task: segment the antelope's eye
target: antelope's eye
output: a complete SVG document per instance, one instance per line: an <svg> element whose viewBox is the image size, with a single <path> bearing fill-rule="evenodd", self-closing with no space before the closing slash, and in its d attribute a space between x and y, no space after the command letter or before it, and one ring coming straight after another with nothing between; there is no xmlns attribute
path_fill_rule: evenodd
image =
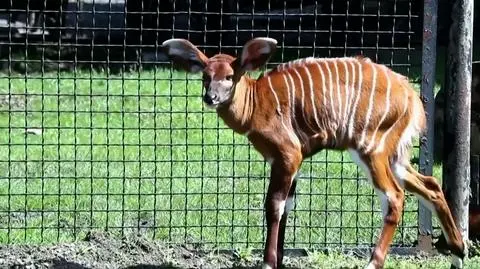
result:
<svg viewBox="0 0 480 269"><path fill-rule="evenodd" d="M233 75L228 75L227 77L226 75L226 80L232 81L231 80L233 79Z"/></svg>

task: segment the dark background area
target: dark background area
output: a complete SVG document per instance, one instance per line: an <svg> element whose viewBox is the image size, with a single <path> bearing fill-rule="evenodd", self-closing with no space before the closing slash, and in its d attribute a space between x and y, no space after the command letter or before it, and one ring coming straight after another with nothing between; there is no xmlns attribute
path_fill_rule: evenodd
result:
<svg viewBox="0 0 480 269"><path fill-rule="evenodd" d="M78 1L56 0L9 0L0 2L0 54L3 59L2 68L9 66L7 59L11 53L47 59L47 67L66 69L72 68L73 64L81 66L119 69L160 64L165 61L159 50L160 43L171 37L187 38L204 50L209 55L219 51L235 54L246 41L255 36L268 36L278 40L282 50L272 62L307 56L337 56L363 54L401 69L407 66L414 67L419 65L417 54L421 53L423 8L423 1L405 1L401 0L377 1L373 0L353 1L335 1L289 0L285 1L225 0L174 1L170 0L140 0L136 1L114 0L90 0ZM446 46L448 42L450 0L439 0L438 46ZM22 63L15 64L11 67L22 69ZM477 34L480 27L476 27Z"/></svg>

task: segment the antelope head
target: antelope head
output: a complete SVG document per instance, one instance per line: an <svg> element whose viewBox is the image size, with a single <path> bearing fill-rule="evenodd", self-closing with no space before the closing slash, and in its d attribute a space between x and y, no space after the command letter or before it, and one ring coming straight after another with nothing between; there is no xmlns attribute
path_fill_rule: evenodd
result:
<svg viewBox="0 0 480 269"><path fill-rule="evenodd" d="M166 54L176 67L190 73L204 73L202 78L204 90L203 100L206 105L211 108L218 108L227 105L229 105L235 93L238 84L246 72L255 70L265 64L275 52L277 41L273 39L264 37L259 37L248 41L244 46L241 55L238 57L220 53L209 58L194 45L190 41L183 39L170 39L163 42L163 47Z"/></svg>

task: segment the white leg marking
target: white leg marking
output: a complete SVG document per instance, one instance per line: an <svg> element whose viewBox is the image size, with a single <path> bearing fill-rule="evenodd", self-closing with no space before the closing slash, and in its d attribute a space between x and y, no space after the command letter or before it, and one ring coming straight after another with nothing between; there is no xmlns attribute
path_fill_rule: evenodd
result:
<svg viewBox="0 0 480 269"><path fill-rule="evenodd" d="M376 149L375 152L378 153L382 151L383 150L386 138L388 135L393 129L404 115L407 113L408 107L408 93L406 90L404 96L404 109L402 114L401 117L397 118L397 119L393 125L389 127L389 128L382 136L380 140L379 145ZM399 143L401 142L400 140Z"/></svg>
<svg viewBox="0 0 480 269"><path fill-rule="evenodd" d="M277 111L279 112L280 116L280 120L290 139L296 146L301 147L301 146L300 142L298 138L291 129L292 128L288 128L285 123L283 117L283 115L278 97L276 93L273 88L271 81L271 77L269 75L267 78L269 86L270 89L275 98L277 105Z"/></svg>
<svg viewBox="0 0 480 269"><path fill-rule="evenodd" d="M359 153L356 150L352 149L348 149L348 151L350 154L352 160L362 169L370 183L372 183L371 175L370 171L365 163L360 157Z"/></svg>
<svg viewBox="0 0 480 269"><path fill-rule="evenodd" d="M364 126L360 140L359 145L363 146L366 136L368 128L369 123L374 105L374 99L376 88L376 82L377 72L376 67L373 63L369 63L372 68L372 78L371 85L370 94L367 112L365 118Z"/></svg>
<svg viewBox="0 0 480 269"><path fill-rule="evenodd" d="M390 108L390 103L391 83L390 78L388 74L388 71L384 65L381 69L382 69L385 76L387 82L386 95L385 109L383 115L374 131L369 144L366 150L366 152L370 152L375 144L375 140L377 132L378 132L379 128L384 121L389 112ZM384 149L382 148L378 150L382 151Z"/></svg>
<svg viewBox="0 0 480 269"><path fill-rule="evenodd" d="M369 182L373 185L373 183L371 173L369 169L365 163L360 157L357 151L352 149L348 149L349 152L353 161L360 167L361 167L365 174ZM382 191L374 187L374 189L380 200L383 219L386 215L388 213L389 203L389 202L391 195L389 192L385 193Z"/></svg>
<svg viewBox="0 0 480 269"><path fill-rule="evenodd" d="M269 265L265 263L262 265L262 269L271 269L273 268Z"/></svg>
<svg viewBox="0 0 480 269"><path fill-rule="evenodd" d="M397 180L401 187L404 188L405 183L404 183L407 171L405 167L400 163L397 162L392 164L391 167L392 172Z"/></svg>
<svg viewBox="0 0 480 269"><path fill-rule="evenodd" d="M357 64L359 69L358 74L357 94L353 107L352 112L352 116L350 117L348 131L349 129L349 133L348 136L351 140L353 137L354 128L355 120L355 116L357 109L358 104L361 96L363 79L362 65L357 59Z"/></svg>
<svg viewBox="0 0 480 269"><path fill-rule="evenodd" d="M407 168L406 170L405 166L398 162L391 164L391 168L394 175L397 180L402 187L403 189L405 185L405 179L407 172ZM421 203L431 211L433 215L437 215L434 205L430 202L424 199L423 197L416 193L413 193L415 196L419 201ZM441 228L448 243L450 240L442 224L440 223Z"/></svg>
<svg viewBox="0 0 480 269"><path fill-rule="evenodd" d="M367 269L376 269L376 268L372 262L371 262L364 268Z"/></svg>
<svg viewBox="0 0 480 269"><path fill-rule="evenodd" d="M286 202L284 199L282 202L281 200L278 204L278 210L279 216L279 220L281 219L285 211L285 208Z"/></svg>
<svg viewBox="0 0 480 269"><path fill-rule="evenodd" d="M463 268L463 260L459 257L455 255L452 255L451 262L451 264L455 266L457 268L461 268L459 269Z"/></svg>
<svg viewBox="0 0 480 269"><path fill-rule="evenodd" d="M285 213L287 214L291 212L291 211L294 207L294 198L292 197L288 197L286 201L285 208Z"/></svg>
<svg viewBox="0 0 480 269"><path fill-rule="evenodd" d="M304 69L309 81L310 91L311 100L312 104L312 111L313 109L314 118L318 128L320 128L320 126L317 114L317 109L315 105L314 88L312 77L308 67L304 65Z"/></svg>
<svg viewBox="0 0 480 269"><path fill-rule="evenodd" d="M294 195L292 196L288 196L286 201L285 208L285 213L288 214L293 209L294 205ZM297 180L296 175L297 177L297 173L295 173L292 177L292 182Z"/></svg>
<svg viewBox="0 0 480 269"><path fill-rule="evenodd" d="M382 216L384 220L388 212L389 204L389 194L387 193L385 193L380 190L376 188L374 188L376 193L379 198L381 204Z"/></svg>

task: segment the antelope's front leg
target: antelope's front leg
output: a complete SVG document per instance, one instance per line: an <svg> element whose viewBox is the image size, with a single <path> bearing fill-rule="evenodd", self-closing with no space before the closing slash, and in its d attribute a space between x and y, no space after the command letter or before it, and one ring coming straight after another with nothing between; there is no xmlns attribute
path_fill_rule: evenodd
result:
<svg viewBox="0 0 480 269"><path fill-rule="evenodd" d="M277 269L281 264L281 257L277 257L277 252L283 257L283 249L284 231L285 227L280 227L280 221L284 225L282 218L285 211L286 201L290 191L296 172L297 172L301 162L301 158L276 159L273 163L271 170L271 176L266 199L265 204L267 228L267 232L266 243L264 253L264 264L263 268L268 269ZM277 246L283 248L277 250ZM280 231L282 234L278 235Z"/></svg>
<svg viewBox="0 0 480 269"><path fill-rule="evenodd" d="M281 218L280 222L277 246L277 268L281 268L283 262L284 250L284 243L286 226L288 218L288 215L293 208L294 206L294 199L297 182L296 175L294 175L295 178L293 179L288 195L285 205L284 213L283 214Z"/></svg>

